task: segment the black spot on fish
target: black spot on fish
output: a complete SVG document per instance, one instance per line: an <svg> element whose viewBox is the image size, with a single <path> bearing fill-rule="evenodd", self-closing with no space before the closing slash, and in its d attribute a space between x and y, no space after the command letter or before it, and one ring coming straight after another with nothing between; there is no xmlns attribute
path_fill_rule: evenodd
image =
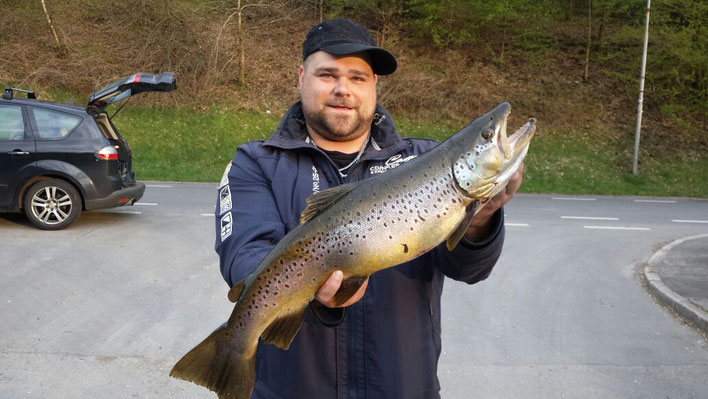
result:
<svg viewBox="0 0 708 399"><path fill-rule="evenodd" d="M403 247L403 251L404 253L408 253L408 248L407 244L404 243L400 245L404 246Z"/></svg>

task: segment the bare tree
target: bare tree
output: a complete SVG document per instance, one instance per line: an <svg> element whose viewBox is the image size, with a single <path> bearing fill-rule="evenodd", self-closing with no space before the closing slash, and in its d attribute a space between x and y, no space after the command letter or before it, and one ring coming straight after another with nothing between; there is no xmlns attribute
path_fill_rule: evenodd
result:
<svg viewBox="0 0 708 399"><path fill-rule="evenodd" d="M41 4L46 18L50 29L53 36L57 45L57 51L58 55L62 56L66 54L67 50L65 45L60 39L55 28L53 20L48 10L46 5L45 0L41 0Z"/></svg>
<svg viewBox="0 0 708 399"><path fill-rule="evenodd" d="M588 0L588 36L586 52L585 64L585 68L584 79L587 80L589 76L589 61L591 44L592 26L591 22L592 22L591 16L592 6L592 0Z"/></svg>
<svg viewBox="0 0 708 399"><path fill-rule="evenodd" d="M242 4L241 0L237 0L237 38L239 54L239 70L238 83L241 85L245 85L245 51L244 46L243 27L242 20L243 12L245 5L242 8Z"/></svg>

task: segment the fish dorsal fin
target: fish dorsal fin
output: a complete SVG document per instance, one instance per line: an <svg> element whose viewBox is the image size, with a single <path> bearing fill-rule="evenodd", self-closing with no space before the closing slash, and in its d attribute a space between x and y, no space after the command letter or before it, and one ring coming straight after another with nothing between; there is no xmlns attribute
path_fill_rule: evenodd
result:
<svg viewBox="0 0 708 399"><path fill-rule="evenodd" d="M227 295L228 299L233 303L237 302L241 296L245 286L245 282L246 280L245 279L238 283L230 289Z"/></svg>
<svg viewBox="0 0 708 399"><path fill-rule="evenodd" d="M306 207L301 214L300 223L303 224L320 214L327 209L340 198L350 192L357 184L351 183L330 188L314 194L306 199Z"/></svg>
<svg viewBox="0 0 708 399"><path fill-rule="evenodd" d="M306 306L295 312L283 315L273 321L266 329L261 336L261 338L264 342L272 344L283 350L287 350L299 330L303 320Z"/></svg>
<svg viewBox="0 0 708 399"><path fill-rule="evenodd" d="M469 204L465 210L465 216L457 227L450 235L447 239L446 246L449 251L451 251L456 247L463 236L469 227L479 205L479 201L474 201L470 204Z"/></svg>
<svg viewBox="0 0 708 399"><path fill-rule="evenodd" d="M341 306L346 303L349 299L355 295L363 284L367 280L368 276L354 276L344 279L341 284L340 287L333 298L333 302L335 306Z"/></svg>

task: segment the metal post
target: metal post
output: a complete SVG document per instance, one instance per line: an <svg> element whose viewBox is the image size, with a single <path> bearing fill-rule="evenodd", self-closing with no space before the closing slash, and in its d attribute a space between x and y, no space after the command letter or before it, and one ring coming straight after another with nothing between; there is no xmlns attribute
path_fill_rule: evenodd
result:
<svg viewBox="0 0 708 399"><path fill-rule="evenodd" d="M638 158L641 126L643 105L644 89L646 65L648 41L648 36L651 0L647 1L646 21L644 41L642 61L641 67L639 95L638 103L637 120L635 134L634 154L633 165L633 175L638 175Z"/></svg>

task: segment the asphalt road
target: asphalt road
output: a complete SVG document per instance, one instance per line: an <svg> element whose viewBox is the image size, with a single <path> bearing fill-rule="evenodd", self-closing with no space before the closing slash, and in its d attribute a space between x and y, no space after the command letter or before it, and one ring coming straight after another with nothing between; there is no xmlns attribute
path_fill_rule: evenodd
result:
<svg viewBox="0 0 708 399"><path fill-rule="evenodd" d="M637 270L661 245L679 238L708 232L708 202L685 199L669 199L519 195L507 207L507 240L502 258L489 279L473 287L447 280L443 301L443 349L439 372L443 398L708 398L708 342L696 330L684 325L646 293ZM150 183L142 202L130 208L84 213L77 224L58 233L35 230L19 215L0 215L0 398L216 398L206 389L167 376L174 362L227 318L231 310L213 249L215 185Z"/></svg>

